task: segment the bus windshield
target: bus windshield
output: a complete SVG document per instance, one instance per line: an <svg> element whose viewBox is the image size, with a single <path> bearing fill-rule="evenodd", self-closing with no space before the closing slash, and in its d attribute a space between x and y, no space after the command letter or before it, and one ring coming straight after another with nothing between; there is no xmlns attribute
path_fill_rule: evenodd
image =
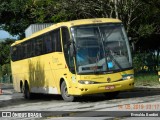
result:
<svg viewBox="0 0 160 120"><path fill-rule="evenodd" d="M132 67L132 63L130 49L127 36L125 32L124 28L122 24L100 24L96 25L89 25L72 27L71 30L72 36L75 44L76 62L77 73L82 74L87 73L85 74L92 73L101 73L111 71L115 72L114 71L126 69Z"/></svg>

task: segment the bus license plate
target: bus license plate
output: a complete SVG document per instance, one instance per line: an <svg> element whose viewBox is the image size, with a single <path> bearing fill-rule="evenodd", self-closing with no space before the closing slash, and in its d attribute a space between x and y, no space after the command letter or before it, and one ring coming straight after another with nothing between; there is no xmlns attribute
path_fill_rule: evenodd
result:
<svg viewBox="0 0 160 120"><path fill-rule="evenodd" d="M116 87L113 85L109 86L106 86L105 89L108 90L114 89Z"/></svg>

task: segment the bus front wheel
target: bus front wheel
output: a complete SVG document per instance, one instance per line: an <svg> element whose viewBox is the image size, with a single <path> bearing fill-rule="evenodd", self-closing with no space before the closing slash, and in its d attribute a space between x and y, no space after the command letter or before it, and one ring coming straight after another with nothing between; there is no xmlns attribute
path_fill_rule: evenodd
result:
<svg viewBox="0 0 160 120"><path fill-rule="evenodd" d="M64 101L69 102L75 101L74 100L74 96L68 94L67 86L64 80L61 85L61 95L64 100Z"/></svg>

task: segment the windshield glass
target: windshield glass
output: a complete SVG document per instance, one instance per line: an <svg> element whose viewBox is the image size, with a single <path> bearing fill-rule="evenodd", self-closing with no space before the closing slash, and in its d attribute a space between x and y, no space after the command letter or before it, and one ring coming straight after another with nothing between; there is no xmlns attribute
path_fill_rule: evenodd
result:
<svg viewBox="0 0 160 120"><path fill-rule="evenodd" d="M100 25L93 25L79 26L71 28L72 35L74 40L76 53L76 58L77 72L80 73L88 73L103 72L119 70L130 68L132 64L130 50L127 37L124 28L121 24L102 24Z"/></svg>

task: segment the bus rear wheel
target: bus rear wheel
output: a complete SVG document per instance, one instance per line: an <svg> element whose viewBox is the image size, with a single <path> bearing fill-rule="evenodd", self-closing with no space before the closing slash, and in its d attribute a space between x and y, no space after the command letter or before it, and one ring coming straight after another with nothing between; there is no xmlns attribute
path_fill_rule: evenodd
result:
<svg viewBox="0 0 160 120"><path fill-rule="evenodd" d="M28 83L26 83L24 87L24 92L23 90L24 94L24 98L27 99L31 99L32 98L32 94L30 92Z"/></svg>
<svg viewBox="0 0 160 120"><path fill-rule="evenodd" d="M119 92L117 91L115 92L110 92L104 93L104 96L108 99L112 99L116 98L119 94Z"/></svg>
<svg viewBox="0 0 160 120"><path fill-rule="evenodd" d="M65 81L63 81L61 85L61 95L64 100L64 101L69 102L73 102L74 100L74 96L68 94L67 86L66 85Z"/></svg>

